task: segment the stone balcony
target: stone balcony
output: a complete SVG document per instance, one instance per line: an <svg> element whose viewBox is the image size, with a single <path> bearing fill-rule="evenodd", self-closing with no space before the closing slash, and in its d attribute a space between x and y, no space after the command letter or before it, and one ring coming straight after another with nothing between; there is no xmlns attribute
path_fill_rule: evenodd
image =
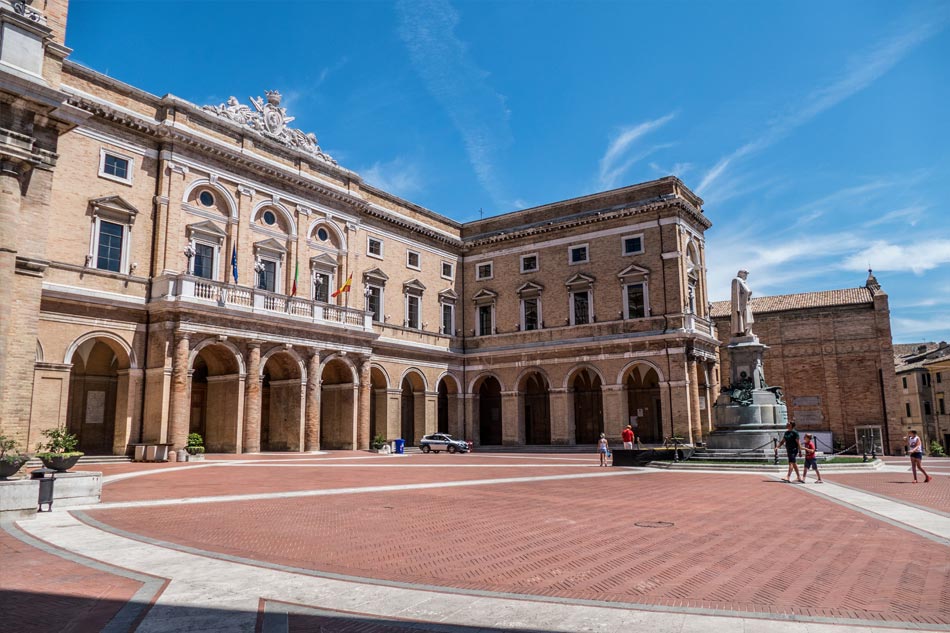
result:
<svg viewBox="0 0 950 633"><path fill-rule="evenodd" d="M264 316L276 316L333 327L338 327L369 332L373 332L373 321L370 313L354 308L339 306L308 299L284 295L250 287L219 282L185 274L157 276L152 286L151 301L171 301L217 307Z"/></svg>

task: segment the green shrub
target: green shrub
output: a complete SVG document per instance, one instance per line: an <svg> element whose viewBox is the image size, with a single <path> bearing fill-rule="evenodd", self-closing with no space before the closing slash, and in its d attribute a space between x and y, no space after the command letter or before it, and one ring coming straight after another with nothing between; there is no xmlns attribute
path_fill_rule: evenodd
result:
<svg viewBox="0 0 950 633"><path fill-rule="evenodd" d="M45 430L41 434L48 439L46 442L41 442L37 444L37 448L38 454L58 454L67 455L76 454L75 450L78 444L78 437L67 430L65 426L61 426L54 428Z"/></svg>
<svg viewBox="0 0 950 633"><path fill-rule="evenodd" d="M930 452L931 456L940 457L945 456L945 452L943 447L939 441L933 440L930 446Z"/></svg>
<svg viewBox="0 0 950 633"><path fill-rule="evenodd" d="M205 453L205 449L203 445L203 439L201 435L197 433L190 433L187 439L186 451L192 455Z"/></svg>
<svg viewBox="0 0 950 633"><path fill-rule="evenodd" d="M14 463L28 458L29 457L18 450L16 441L13 439L3 435L0 435L0 461L7 463Z"/></svg>
<svg viewBox="0 0 950 633"><path fill-rule="evenodd" d="M382 448L387 443L385 437L381 434L377 434L374 438L372 442L372 448L378 450Z"/></svg>

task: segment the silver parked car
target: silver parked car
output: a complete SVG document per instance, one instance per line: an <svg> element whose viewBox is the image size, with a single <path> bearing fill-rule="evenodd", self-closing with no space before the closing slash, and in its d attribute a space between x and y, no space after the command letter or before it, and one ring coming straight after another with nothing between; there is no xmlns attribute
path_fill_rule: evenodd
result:
<svg viewBox="0 0 950 633"><path fill-rule="evenodd" d="M443 433L435 433L423 437L420 442L420 449L427 454L431 451L437 452L444 450L450 453L463 452L468 452L471 447L469 443L463 440L454 439L450 435Z"/></svg>

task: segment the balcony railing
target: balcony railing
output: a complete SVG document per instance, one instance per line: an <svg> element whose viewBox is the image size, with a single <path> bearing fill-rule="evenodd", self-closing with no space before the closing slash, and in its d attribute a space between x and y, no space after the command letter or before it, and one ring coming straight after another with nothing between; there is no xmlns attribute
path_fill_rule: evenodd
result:
<svg viewBox="0 0 950 633"><path fill-rule="evenodd" d="M717 336L712 322L694 314L686 313L684 316L684 330L691 332L699 332L713 338Z"/></svg>
<svg viewBox="0 0 950 633"><path fill-rule="evenodd" d="M263 290L219 282L184 274L162 276L155 279L152 290L152 300L175 300L217 306L259 314L278 315L298 320L327 325L373 331L372 315L365 311L297 297L292 297Z"/></svg>

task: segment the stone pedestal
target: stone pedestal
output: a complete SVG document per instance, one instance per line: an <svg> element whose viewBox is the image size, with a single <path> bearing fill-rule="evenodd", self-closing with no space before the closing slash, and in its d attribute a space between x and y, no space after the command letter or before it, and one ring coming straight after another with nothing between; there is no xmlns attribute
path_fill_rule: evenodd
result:
<svg viewBox="0 0 950 633"><path fill-rule="evenodd" d="M707 449L714 450L747 451L767 445L761 449L771 454L771 439L780 438L787 422L787 409L777 388L769 388L765 381L763 356L767 346L761 344L755 335L732 338L726 349L730 356L731 378L730 386L724 387L714 406L715 430L706 439Z"/></svg>
<svg viewBox="0 0 950 633"><path fill-rule="evenodd" d="M53 511L66 507L96 504L100 503L101 491L101 473L78 471L76 472L56 473L53 488ZM0 521L10 521L32 517L37 512L40 481L35 479L22 478L0 482Z"/></svg>

